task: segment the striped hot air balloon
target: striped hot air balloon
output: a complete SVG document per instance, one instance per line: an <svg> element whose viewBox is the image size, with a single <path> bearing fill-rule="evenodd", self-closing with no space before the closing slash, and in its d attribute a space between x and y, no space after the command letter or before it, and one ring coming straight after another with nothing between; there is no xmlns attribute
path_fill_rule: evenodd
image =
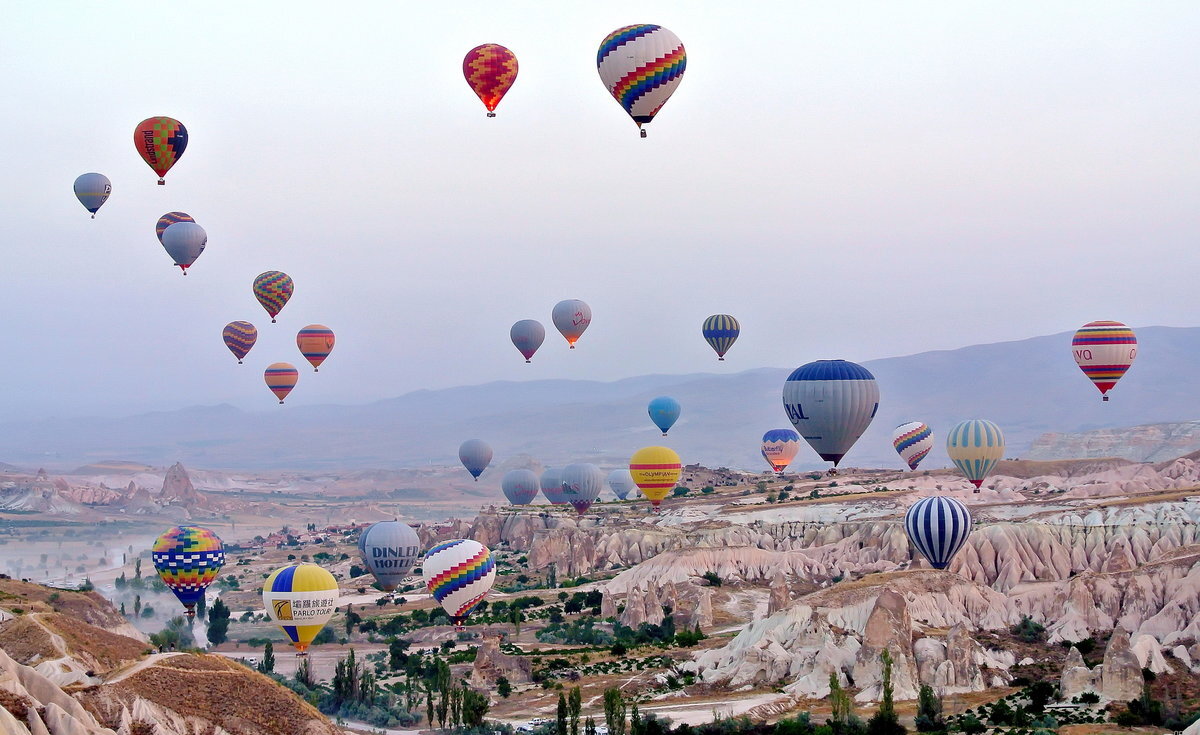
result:
<svg viewBox="0 0 1200 735"><path fill-rule="evenodd" d="M548 468L542 474L540 478L540 485L542 492L549 502L554 505L560 505L569 503L563 490L562 485L562 468Z"/></svg>
<svg viewBox="0 0 1200 735"><path fill-rule="evenodd" d="M571 504L579 515L584 515L599 496L605 482L605 475L596 465L588 463L577 463L568 465L562 469L561 478L562 490L567 502Z"/></svg>
<svg viewBox="0 0 1200 735"><path fill-rule="evenodd" d="M637 24L619 28L608 35L601 43L597 55L597 70L606 88L639 127L641 137L647 137L642 126L652 121L677 88L685 71L687 58L683 44L675 34L659 25Z"/></svg>
<svg viewBox="0 0 1200 735"><path fill-rule="evenodd" d="M575 349L575 344L590 324L592 317L591 308L584 302L577 299L562 300L554 306L552 313L552 320L555 326L568 342L570 349Z"/></svg>
<svg viewBox="0 0 1200 735"><path fill-rule="evenodd" d="M955 426L947 436L946 451L952 461L977 489L981 487L982 482L1004 456L1005 444L1002 431L996 424L990 421L976 419L964 421Z"/></svg>
<svg viewBox="0 0 1200 735"><path fill-rule="evenodd" d="M277 362L268 366L264 373L264 378L268 388L276 395L281 405L298 382L298 371L292 364L284 362Z"/></svg>
<svg viewBox="0 0 1200 735"><path fill-rule="evenodd" d="M431 548L427 553L422 563L422 571L427 587L434 598L440 603L456 626L460 626L473 609L485 598L493 586L496 574L494 561L487 547L473 540L460 539L445 542Z"/></svg>
<svg viewBox="0 0 1200 735"><path fill-rule="evenodd" d="M501 488L508 501L513 505L525 505L531 503L536 497L540 489L540 480L538 474L529 469L517 469L506 472L501 481Z"/></svg>
<svg viewBox="0 0 1200 735"><path fill-rule="evenodd" d="M221 539L209 529L197 526L185 525L172 527L158 537L152 548L152 560L161 580L176 596L184 606L189 618L194 618L196 605L204 596L206 588L215 580L225 561L225 556Z"/></svg>
<svg viewBox="0 0 1200 735"><path fill-rule="evenodd" d="M78 200L91 214L93 220L98 210L107 200L111 193L111 182L105 175L93 172L80 175L74 182L73 189Z"/></svg>
<svg viewBox="0 0 1200 735"><path fill-rule="evenodd" d="M933 445L933 437L931 429L924 422L909 422L896 427L893 432L893 446L902 459L906 462L911 470L915 470L921 461L928 455Z"/></svg>
<svg viewBox="0 0 1200 735"><path fill-rule="evenodd" d="M248 321L235 321L227 324L222 331L222 337L226 346L237 359L239 364L243 364L243 359L256 343L258 333L256 327Z"/></svg>
<svg viewBox="0 0 1200 735"><path fill-rule="evenodd" d="M496 117L494 111L515 81L518 73L518 62L514 53L500 44L488 43L476 47L468 51L463 61L463 74L468 84L483 103L487 111L487 117Z"/></svg>
<svg viewBox="0 0 1200 735"><path fill-rule="evenodd" d="M160 116L146 119L139 123L134 132L134 144L142 158L159 176L158 185L165 185L165 176L183 154L188 144L188 133L183 124L173 118Z"/></svg>
<svg viewBox="0 0 1200 735"><path fill-rule="evenodd" d="M1111 321L1095 321L1084 325L1075 334L1072 341L1072 350L1075 362L1101 393L1103 402L1110 400L1107 394L1127 371L1135 360L1137 352L1137 340L1134 331L1121 322Z"/></svg>
<svg viewBox="0 0 1200 735"><path fill-rule="evenodd" d="M294 293L294 283L291 277L282 272L273 270L261 273L253 280L252 289L255 297L271 317L272 324L276 322L275 317L284 307Z"/></svg>
<svg viewBox="0 0 1200 735"><path fill-rule="evenodd" d="M392 592L407 577L412 575L419 559L422 545L416 531L406 524L394 520L374 523L362 532L359 541L359 552L365 565L375 577L381 588L386 592Z"/></svg>
<svg viewBox="0 0 1200 735"><path fill-rule="evenodd" d="M855 363L843 360L819 360L799 367L788 377L783 389L783 404L790 420L797 431L823 460L832 462L835 467L869 426L878 409L880 394L874 376L866 369Z"/></svg>
<svg viewBox="0 0 1200 735"><path fill-rule="evenodd" d="M702 336L717 354L719 361L724 361L724 356L737 339L740 333L740 324L733 316L725 314L711 315L705 320L702 326Z"/></svg>
<svg viewBox="0 0 1200 735"><path fill-rule="evenodd" d="M525 358L526 363L530 363L533 356L545 340L545 327L537 320L525 319L514 323L510 330L510 338L513 344Z"/></svg>
<svg viewBox="0 0 1200 735"><path fill-rule="evenodd" d="M629 469L615 469L608 476L607 481L610 488L616 497L620 500L626 500L629 496L631 491L636 487Z"/></svg>
<svg viewBox="0 0 1200 735"><path fill-rule="evenodd" d="M679 455L670 448L658 446L640 448L630 459L629 470L634 482L651 503L657 513L662 500L675 488L681 475L682 467Z"/></svg>
<svg viewBox="0 0 1200 735"><path fill-rule="evenodd" d="M265 580L262 592L264 606L272 621L286 634L299 655L306 655L307 648L335 613L339 596L338 582L328 571L314 564L303 563L290 565L276 570Z"/></svg>
<svg viewBox="0 0 1200 735"><path fill-rule="evenodd" d="M186 213L177 211L173 211L165 214L160 217L156 223L155 229L156 235L161 244L163 240L163 234L168 227L176 223L183 222L194 222L194 219Z"/></svg>
<svg viewBox="0 0 1200 735"><path fill-rule="evenodd" d="M935 569L945 569L951 562L954 556L965 543L971 531L972 525L971 515L965 505L954 498L933 496L919 500L908 509L905 518L905 528L910 541Z"/></svg>
<svg viewBox="0 0 1200 735"><path fill-rule="evenodd" d="M681 406L677 400L668 396L659 396L650 401L647 408L648 414L652 421L661 431L663 436L667 436L669 430L677 421L681 412Z"/></svg>
<svg viewBox="0 0 1200 735"><path fill-rule="evenodd" d="M314 368L314 372L318 372L319 367L329 355L334 347L335 339L334 332L325 325L317 324L311 324L302 328L298 333L296 339L297 347L305 358Z"/></svg>
<svg viewBox="0 0 1200 735"><path fill-rule="evenodd" d="M793 429L774 429L768 431L763 435L761 449L762 455L776 473L782 474L784 470L799 452L799 446L800 436Z"/></svg>

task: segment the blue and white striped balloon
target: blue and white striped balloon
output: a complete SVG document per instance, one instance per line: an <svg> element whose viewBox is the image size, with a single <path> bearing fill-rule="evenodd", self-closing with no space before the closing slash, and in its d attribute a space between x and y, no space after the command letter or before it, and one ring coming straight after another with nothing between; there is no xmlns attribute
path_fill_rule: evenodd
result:
<svg viewBox="0 0 1200 735"><path fill-rule="evenodd" d="M971 531L972 522L970 513L964 504L953 498L934 496L919 500L910 507L905 516L905 528L910 541L935 569L945 569L966 541Z"/></svg>

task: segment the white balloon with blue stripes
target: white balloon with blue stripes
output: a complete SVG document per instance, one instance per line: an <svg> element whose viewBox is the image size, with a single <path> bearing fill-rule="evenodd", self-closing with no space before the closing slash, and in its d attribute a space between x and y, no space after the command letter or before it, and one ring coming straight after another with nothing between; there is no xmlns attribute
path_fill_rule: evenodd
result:
<svg viewBox="0 0 1200 735"><path fill-rule="evenodd" d="M971 531L972 523L970 512L962 502L954 498L934 496L921 499L910 507L905 518L905 528L910 541L935 569L945 569L965 543Z"/></svg>

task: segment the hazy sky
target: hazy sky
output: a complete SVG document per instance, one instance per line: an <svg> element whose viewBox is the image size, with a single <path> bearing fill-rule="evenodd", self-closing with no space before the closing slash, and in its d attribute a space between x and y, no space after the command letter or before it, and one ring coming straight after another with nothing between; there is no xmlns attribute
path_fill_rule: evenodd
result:
<svg viewBox="0 0 1200 735"><path fill-rule="evenodd" d="M6 255L0 306L8 324L6 357L0 365L0 414L123 412L222 402L263 410L273 406L260 371L277 359L303 364L293 342L297 328L318 321L337 331L338 345L319 375L304 373L288 404L370 401L419 389L504 379L597 378L797 365L818 358L865 359L1064 331L1101 317L1137 324L1195 325L1200 205L1200 4L1193 2L535 2L365 3L338 9L328 3L6 3L1 55L4 98L0 231ZM644 139L597 78L597 43L616 26L642 22L665 24L683 40L689 56L685 78ZM462 54L483 41L503 43L520 57L520 77L492 120L461 77ZM133 126L152 114L177 117L190 132L189 148L162 188L133 148ZM154 221L170 209L190 212L209 233L209 247L184 279L153 236ZM296 296L273 326L250 293L252 277L266 269L284 269L296 280ZM594 323L573 353L550 327L550 309L562 298L583 298L594 307ZM723 311L738 316L744 333L720 365L698 333L702 318ZM112 178L114 194L93 222L71 193L73 179L90 170ZM507 338L511 323L537 317L552 331L532 365L525 365ZM252 320L262 336L241 367L220 343L221 326L233 319Z"/></svg>

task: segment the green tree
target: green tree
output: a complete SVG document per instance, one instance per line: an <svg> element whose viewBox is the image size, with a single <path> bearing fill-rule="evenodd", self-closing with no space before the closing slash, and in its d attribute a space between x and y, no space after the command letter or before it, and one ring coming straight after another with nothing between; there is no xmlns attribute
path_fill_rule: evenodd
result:
<svg viewBox="0 0 1200 735"><path fill-rule="evenodd" d="M208 639L213 646L226 642L231 611L218 596L209 612L207 634Z"/></svg>
<svg viewBox="0 0 1200 735"><path fill-rule="evenodd" d="M1011 628L1011 632L1023 641L1030 643L1036 643L1043 642L1046 637L1045 627L1041 624L1034 621L1027 615L1023 615L1019 623L1015 625Z"/></svg>
<svg viewBox="0 0 1200 735"><path fill-rule="evenodd" d="M461 704L462 722L467 728L477 728L483 725L484 719L490 707L488 697L465 686L462 690L462 700Z"/></svg>
<svg viewBox="0 0 1200 735"><path fill-rule="evenodd" d="M844 732L854 716L853 704L849 694L841 686L836 673L830 673L829 683L830 689L829 699L831 708L831 715L828 722L835 732Z"/></svg>
<svg viewBox="0 0 1200 735"><path fill-rule="evenodd" d="M958 728L966 735L981 735L988 730L988 727L972 714L964 714L958 721Z"/></svg>
<svg viewBox="0 0 1200 735"><path fill-rule="evenodd" d="M409 657L407 651L410 646L410 641L398 638L393 640L389 644L389 667L393 670L403 670L407 668Z"/></svg>
<svg viewBox="0 0 1200 735"><path fill-rule="evenodd" d="M610 688L604 691L604 704L605 720L609 735L626 735L626 703L619 688Z"/></svg>
<svg viewBox="0 0 1200 735"><path fill-rule="evenodd" d="M915 720L916 729L920 732L939 732L947 730L946 723L942 714L942 702L933 689L927 685L922 685L919 691L917 714Z"/></svg>
<svg viewBox="0 0 1200 735"><path fill-rule="evenodd" d="M509 609L509 614L508 618L514 627L514 637L520 635L520 623L524 620L524 616L520 608L514 606Z"/></svg>
<svg viewBox="0 0 1200 735"><path fill-rule="evenodd" d="M273 645L271 641L267 641L264 647L264 651L262 659L258 666L258 670L263 673L273 673L275 665L275 657L273 651Z"/></svg>
<svg viewBox="0 0 1200 735"><path fill-rule="evenodd" d="M505 677L500 677L497 681L497 693L502 697L507 699L511 695L512 691L511 682Z"/></svg>
<svg viewBox="0 0 1200 735"><path fill-rule="evenodd" d="M570 735L579 735L579 721L582 703L581 694L581 688L575 685L570 691L568 697L568 712L570 723Z"/></svg>
<svg viewBox="0 0 1200 735"><path fill-rule="evenodd" d="M894 707L894 691L892 681L892 660L889 652L885 649L879 656L882 663L882 698L878 709L867 723L867 729L868 735L903 735L907 732L905 727L900 723Z"/></svg>
<svg viewBox="0 0 1200 735"><path fill-rule="evenodd" d="M568 708L566 699L563 693L560 692L557 704L556 715L556 720L555 735L568 735L567 716Z"/></svg>
<svg viewBox="0 0 1200 735"><path fill-rule="evenodd" d="M314 688L316 683L313 678L310 664L310 660L307 656L302 658L298 665L295 676L295 680L299 683L310 689Z"/></svg>
<svg viewBox="0 0 1200 735"><path fill-rule="evenodd" d="M1030 703L1027 709L1030 713L1039 715L1045 712L1045 707L1055 695L1055 686L1051 682L1044 680L1040 680L1033 683L1026 691Z"/></svg>
<svg viewBox="0 0 1200 735"><path fill-rule="evenodd" d="M597 731L596 724L593 718L589 716L585 720L584 735L597 735Z"/></svg>

